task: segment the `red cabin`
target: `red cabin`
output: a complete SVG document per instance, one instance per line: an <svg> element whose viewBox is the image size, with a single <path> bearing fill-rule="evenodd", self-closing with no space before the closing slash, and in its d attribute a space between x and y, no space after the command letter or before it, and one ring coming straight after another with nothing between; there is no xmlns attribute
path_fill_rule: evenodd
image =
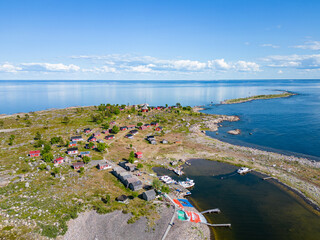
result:
<svg viewBox="0 0 320 240"><path fill-rule="evenodd" d="M30 151L29 154L30 157L39 157L40 155L40 150L35 150L37 151Z"/></svg>
<svg viewBox="0 0 320 240"><path fill-rule="evenodd" d="M71 143L70 141L68 147L76 147L77 146L77 142L76 141L72 141Z"/></svg>
<svg viewBox="0 0 320 240"><path fill-rule="evenodd" d="M142 152L136 152L135 155L136 158L142 158Z"/></svg>
<svg viewBox="0 0 320 240"><path fill-rule="evenodd" d="M135 125L128 125L127 128L129 130L135 129Z"/></svg>
<svg viewBox="0 0 320 240"><path fill-rule="evenodd" d="M119 130L124 131L128 129L127 126L124 126L119 128L121 129Z"/></svg>
<svg viewBox="0 0 320 240"><path fill-rule="evenodd" d="M114 135L109 135L104 138L107 140L109 140L114 139Z"/></svg>
<svg viewBox="0 0 320 240"><path fill-rule="evenodd" d="M141 130L146 130L148 127L144 125L143 125L138 128Z"/></svg>
<svg viewBox="0 0 320 240"><path fill-rule="evenodd" d="M162 131L164 129L162 127L159 127L155 128L155 131Z"/></svg>
<svg viewBox="0 0 320 240"><path fill-rule="evenodd" d="M75 162L77 163L73 163L73 167L75 170L79 170L80 168L85 166L86 165L82 162Z"/></svg>
<svg viewBox="0 0 320 240"><path fill-rule="evenodd" d="M91 136L88 140L88 142L96 142L97 140L95 137Z"/></svg>
<svg viewBox="0 0 320 240"><path fill-rule="evenodd" d="M62 164L64 162L64 158L62 157L60 157L54 160L54 164Z"/></svg>
<svg viewBox="0 0 320 240"><path fill-rule="evenodd" d="M159 125L158 122L151 122L151 126L158 126Z"/></svg>
<svg viewBox="0 0 320 240"><path fill-rule="evenodd" d="M67 148L67 153L70 155L74 154L78 154L79 152L78 153L78 148L69 148L68 150Z"/></svg>
<svg viewBox="0 0 320 240"><path fill-rule="evenodd" d="M86 128L85 130L84 128L84 133L90 133L92 130L90 128Z"/></svg>

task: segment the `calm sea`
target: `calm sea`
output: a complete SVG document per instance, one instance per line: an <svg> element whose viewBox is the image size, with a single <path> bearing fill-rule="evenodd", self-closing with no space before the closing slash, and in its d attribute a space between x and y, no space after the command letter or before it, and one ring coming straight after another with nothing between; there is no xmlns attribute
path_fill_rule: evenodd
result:
<svg viewBox="0 0 320 240"><path fill-rule="evenodd" d="M246 145L269 150L284 152L288 154L304 154L313 159L320 160L320 80L277 80L249 81L0 81L0 114L5 114L34 111L55 108L63 108L73 106L82 106L97 105L101 103L124 104L138 104L146 102L153 105L175 104L179 102L184 105L204 105L208 108L203 112L210 113L239 115L242 121L231 123L223 123L224 127L219 129L219 135L212 133L208 135L236 144ZM299 95L284 99L262 100L247 103L230 105L214 105L225 99L244 97L251 95L274 93L274 90L289 90L299 93ZM236 136L228 135L227 130L240 128L242 133Z"/></svg>

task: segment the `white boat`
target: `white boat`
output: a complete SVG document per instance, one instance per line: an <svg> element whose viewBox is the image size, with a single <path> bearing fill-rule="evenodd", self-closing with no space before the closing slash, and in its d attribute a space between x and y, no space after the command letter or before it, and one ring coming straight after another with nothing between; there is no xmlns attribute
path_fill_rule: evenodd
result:
<svg viewBox="0 0 320 240"><path fill-rule="evenodd" d="M242 167L236 171L238 172L236 173L241 174L245 174L251 171L249 168L245 167Z"/></svg>
<svg viewBox="0 0 320 240"><path fill-rule="evenodd" d="M195 184L194 180L192 180L188 178L187 177L185 181L179 181L178 184L185 188L190 188L194 186Z"/></svg>
<svg viewBox="0 0 320 240"><path fill-rule="evenodd" d="M171 184L176 182L170 177L166 175L163 176L162 177L161 175L160 180L167 184Z"/></svg>
<svg viewBox="0 0 320 240"><path fill-rule="evenodd" d="M183 175L184 174L182 170L180 169L173 169L174 173L175 173L179 176Z"/></svg>

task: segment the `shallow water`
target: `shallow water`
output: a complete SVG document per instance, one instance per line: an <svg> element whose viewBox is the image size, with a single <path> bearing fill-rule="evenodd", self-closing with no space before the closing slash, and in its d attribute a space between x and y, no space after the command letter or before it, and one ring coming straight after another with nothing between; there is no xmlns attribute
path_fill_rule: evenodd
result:
<svg viewBox="0 0 320 240"><path fill-rule="evenodd" d="M198 160L191 160L192 166L186 166L184 170L187 175L181 178L188 177L195 180L196 186L191 190L192 194L190 198L197 206L201 210L217 208L221 210L221 214L207 214L206 216L211 223L231 223L233 228L215 228L218 239L238 240L247 239L258 240L282 239L298 240L305 239L316 240L320 239L320 217L316 215L308 208L291 195L274 184L263 180L254 173L250 173L243 176L236 174L237 167L227 164L212 161L196 159ZM166 174L178 179L174 173L162 168L156 168L155 170L158 174L162 175Z"/></svg>

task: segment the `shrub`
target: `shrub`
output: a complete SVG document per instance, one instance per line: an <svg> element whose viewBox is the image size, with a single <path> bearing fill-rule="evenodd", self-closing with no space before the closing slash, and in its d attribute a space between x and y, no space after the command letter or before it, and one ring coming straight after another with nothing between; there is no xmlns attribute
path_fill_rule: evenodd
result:
<svg viewBox="0 0 320 240"><path fill-rule="evenodd" d="M46 236L50 238L55 238L57 237L59 233L59 229L56 226L52 225L47 225L41 224L40 226L42 230L41 234L44 236Z"/></svg>
<svg viewBox="0 0 320 240"><path fill-rule="evenodd" d="M137 167L138 169L143 168L143 164L139 163L138 162Z"/></svg>
<svg viewBox="0 0 320 240"><path fill-rule="evenodd" d="M91 161L90 157L86 156L85 155L82 159L85 164L87 164Z"/></svg>
<svg viewBox="0 0 320 240"><path fill-rule="evenodd" d="M44 153L43 156L43 160L46 162L52 162L53 158L54 158L52 153L48 152L50 153Z"/></svg>
<svg viewBox="0 0 320 240"><path fill-rule="evenodd" d="M113 125L112 132L112 133L116 134L120 131L119 127L115 125L114 127Z"/></svg>

